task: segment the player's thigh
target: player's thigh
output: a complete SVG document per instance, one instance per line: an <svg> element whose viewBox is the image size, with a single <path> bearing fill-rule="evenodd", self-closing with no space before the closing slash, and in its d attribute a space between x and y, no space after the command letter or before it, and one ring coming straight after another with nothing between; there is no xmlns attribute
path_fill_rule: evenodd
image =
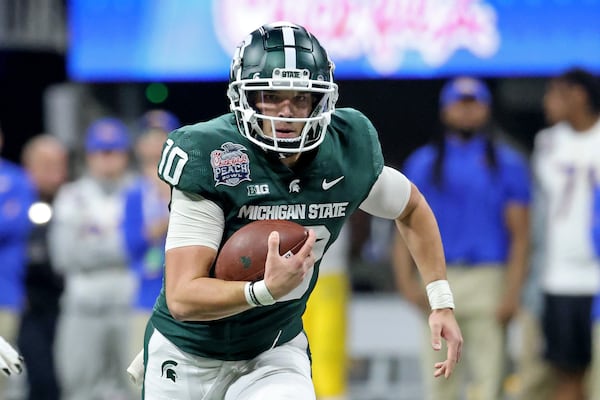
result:
<svg viewBox="0 0 600 400"><path fill-rule="evenodd" d="M202 399L223 398L216 393L208 397L209 391L221 381L228 380L230 375L225 369L227 364L222 361L206 359L189 354L182 351L154 328L148 339L147 348L147 358L145 366L143 396L144 400L187 399Z"/></svg>
<svg viewBox="0 0 600 400"><path fill-rule="evenodd" d="M316 398L310 374L310 364L307 353L307 342L305 334L300 334L297 338L283 345L267 351L263 353L248 363L249 371L234 382L226 393L225 400L312 400Z"/></svg>

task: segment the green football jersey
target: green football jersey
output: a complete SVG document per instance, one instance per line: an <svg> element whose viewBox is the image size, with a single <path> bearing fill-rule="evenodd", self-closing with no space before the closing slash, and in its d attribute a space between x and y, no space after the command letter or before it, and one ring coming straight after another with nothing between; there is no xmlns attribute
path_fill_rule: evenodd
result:
<svg viewBox="0 0 600 400"><path fill-rule="evenodd" d="M274 346L289 341L302 331L302 316L309 296L317 280L319 264L323 254L337 237L342 226L367 196L383 168L383 158L376 130L364 115L354 109L344 108L334 113L323 142L312 159L293 169L286 167L276 156L257 147L239 133L233 114L227 114L212 120L181 128L171 133L165 144L159 170L160 178L180 190L198 194L217 203L224 210L225 222L222 244L239 228L255 220L266 219L281 219L292 220L314 230L318 239L313 250L317 260L314 268L299 287L270 306L257 307L227 318L204 322L184 322L173 319L167 307L164 286L156 303L151 321L155 328L184 351L200 356L226 360L249 359Z"/></svg>

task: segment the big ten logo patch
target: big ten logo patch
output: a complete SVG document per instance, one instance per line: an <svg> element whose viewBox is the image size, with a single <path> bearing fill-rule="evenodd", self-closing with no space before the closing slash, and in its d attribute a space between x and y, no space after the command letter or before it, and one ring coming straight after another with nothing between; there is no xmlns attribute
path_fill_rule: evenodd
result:
<svg viewBox="0 0 600 400"><path fill-rule="evenodd" d="M266 195L270 193L270 189L268 184L254 184L252 185L248 185L247 188L247 192L248 196L252 197L255 196Z"/></svg>

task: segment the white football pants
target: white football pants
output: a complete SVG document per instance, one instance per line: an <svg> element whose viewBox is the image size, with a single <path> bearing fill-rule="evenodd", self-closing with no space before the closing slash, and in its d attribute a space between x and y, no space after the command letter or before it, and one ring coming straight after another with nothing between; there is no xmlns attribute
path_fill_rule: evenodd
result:
<svg viewBox="0 0 600 400"><path fill-rule="evenodd" d="M200 357L182 351L155 329L150 338L148 345L148 358L144 378L144 400L151 400L315 400L314 387L311 378L311 368L307 353L308 342L304 332L289 342L264 352L252 359L240 361L223 361Z"/></svg>

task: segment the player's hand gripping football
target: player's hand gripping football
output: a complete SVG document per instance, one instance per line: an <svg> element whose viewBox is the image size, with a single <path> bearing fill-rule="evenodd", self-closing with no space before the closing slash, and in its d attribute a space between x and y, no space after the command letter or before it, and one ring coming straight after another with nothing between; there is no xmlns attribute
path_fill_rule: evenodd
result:
<svg viewBox="0 0 600 400"><path fill-rule="evenodd" d="M446 361L435 363L434 377L438 377L443 375L446 379L450 377L456 365L460 360L463 342L462 335L452 309L439 309L432 311L429 317L429 324L431 332L432 346L434 350L439 351L442 347L442 338L446 340L447 354Z"/></svg>
<svg viewBox="0 0 600 400"><path fill-rule="evenodd" d="M23 357L19 355L17 351L2 337L0 335L0 369L5 375L9 376L13 374L16 375L21 373L23 369Z"/></svg>
<svg viewBox="0 0 600 400"><path fill-rule="evenodd" d="M305 243L296 254L289 253L284 255L280 255L279 248L279 233L275 231L270 234L268 238L268 250L265 266L264 282L272 295L276 300L287 294L300 285L309 270L313 267L315 260L312 250L316 240L315 231L308 228L308 236Z"/></svg>

